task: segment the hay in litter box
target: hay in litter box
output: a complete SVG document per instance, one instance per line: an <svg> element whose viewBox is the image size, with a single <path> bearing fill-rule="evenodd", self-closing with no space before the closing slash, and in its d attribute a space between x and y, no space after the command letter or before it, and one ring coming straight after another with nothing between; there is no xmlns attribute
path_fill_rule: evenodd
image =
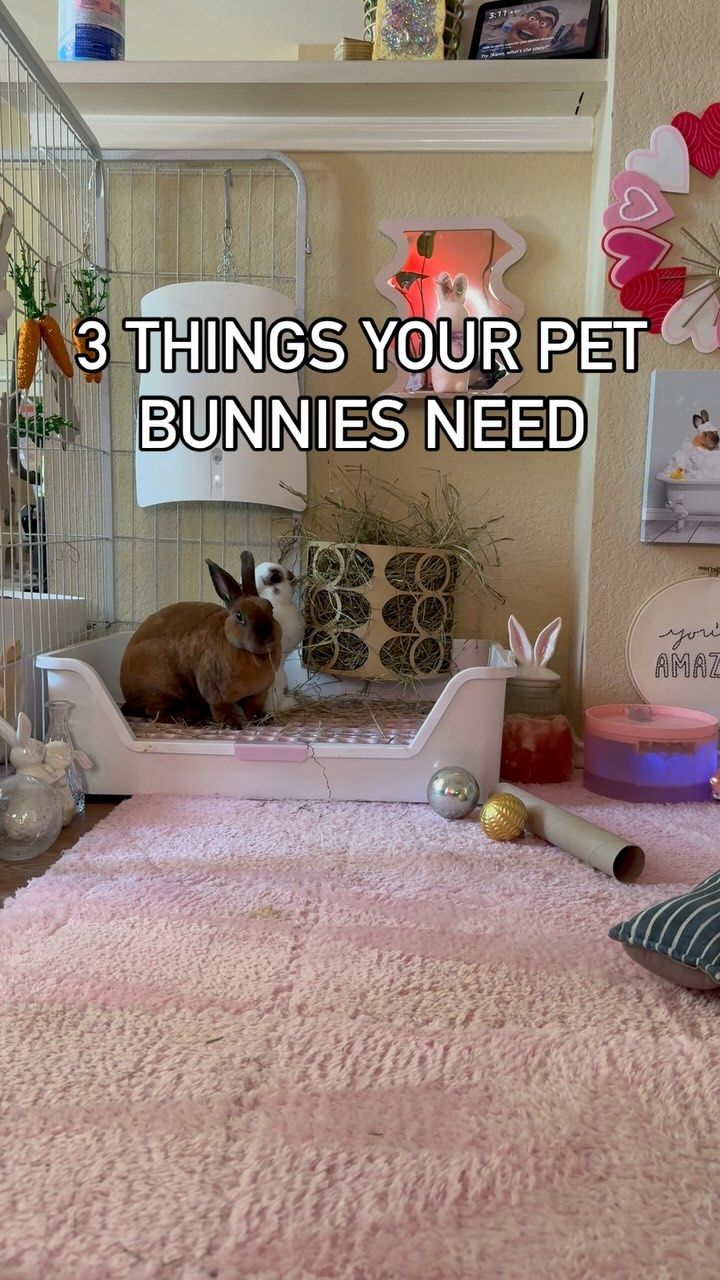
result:
<svg viewBox="0 0 720 1280"><path fill-rule="evenodd" d="M144 740L162 740L227 741L267 744L278 742L301 742L311 745L316 742L385 745L406 745L411 742L434 703L426 701L386 700L375 697L346 697L338 696L322 698L300 695L296 709L265 717L240 730L218 725L211 721L189 724L179 718L168 724L128 716L128 723L136 738Z"/></svg>

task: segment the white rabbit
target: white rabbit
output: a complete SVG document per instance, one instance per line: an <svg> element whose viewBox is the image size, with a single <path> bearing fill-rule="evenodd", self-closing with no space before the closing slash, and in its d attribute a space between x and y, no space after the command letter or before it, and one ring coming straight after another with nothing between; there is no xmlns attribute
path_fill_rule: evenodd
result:
<svg viewBox="0 0 720 1280"><path fill-rule="evenodd" d="M83 768L93 768L92 762L83 752L75 751L65 742L57 741L46 744L31 737L32 727L29 719L22 711L18 717L17 730L4 719L0 717L0 738L10 746L10 762L15 770L16 775L29 777L47 783L57 792L63 811L63 826L68 825L75 813L75 803L68 784L68 771L74 760Z"/></svg>
<svg viewBox="0 0 720 1280"><path fill-rule="evenodd" d="M256 567L256 585L259 597L270 601L273 607L273 614L282 629L282 653L285 658L298 647L304 637L306 624L303 615L293 600L295 576L291 571L275 563L266 562ZM282 664L266 696L265 709L266 714L291 710L297 705L297 700L286 693L287 683Z"/></svg>
<svg viewBox="0 0 720 1280"><path fill-rule="evenodd" d="M514 616L510 616L508 627L510 648L517 661L517 677L521 679L541 683L559 682L560 678L557 673L550 670L547 665L555 651L562 624L562 618L557 618L542 630L533 647L524 629Z"/></svg>
<svg viewBox="0 0 720 1280"><path fill-rule="evenodd" d="M453 355L461 354L466 320L470 314L466 305L468 289L468 277L464 274L459 274L454 279L445 271L434 281L439 304L436 319L450 318L453 338ZM471 370L463 372L452 372L443 368L441 364L437 363L432 367L432 383L434 392L438 394L467 395Z"/></svg>

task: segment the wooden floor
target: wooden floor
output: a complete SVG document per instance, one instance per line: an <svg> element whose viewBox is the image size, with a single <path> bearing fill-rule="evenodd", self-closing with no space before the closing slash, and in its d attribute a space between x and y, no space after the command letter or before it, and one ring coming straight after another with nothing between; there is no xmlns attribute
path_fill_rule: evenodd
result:
<svg viewBox="0 0 720 1280"><path fill-rule="evenodd" d="M0 904L33 879L41 875L70 849L72 848L81 836L89 831L112 811L116 802L101 801L95 802L88 797L85 815L77 817L64 829L51 847L42 855L29 862L19 863L9 863L0 860Z"/></svg>

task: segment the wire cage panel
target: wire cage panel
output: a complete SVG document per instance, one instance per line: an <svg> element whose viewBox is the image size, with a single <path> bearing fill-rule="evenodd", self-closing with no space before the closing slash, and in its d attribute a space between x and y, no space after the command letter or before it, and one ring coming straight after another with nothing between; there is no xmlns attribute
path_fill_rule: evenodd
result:
<svg viewBox="0 0 720 1280"><path fill-rule="evenodd" d="M287 512L239 504L180 504L140 510L135 503L134 451L137 387L130 340L120 327L124 317L139 314L142 295L166 283L227 279L269 287L288 296L290 313L304 317L307 202L304 177L293 161L277 153L242 152L234 156L113 156L106 165L93 136L0 2L0 212L14 216L8 247L14 261L25 254L67 341L74 316L68 296L75 274L91 265L110 274L111 367L101 384L87 382L77 369L70 382L47 356L40 359L29 389L17 390L17 335L24 316L16 283L7 281L12 298L6 330L0 336L0 713L13 720L21 708L30 713L36 733L44 729L44 695L33 665L35 656L116 627L132 627L156 609L182 598L213 598L204 560L209 557L238 569L241 549L250 548L258 559L274 558L292 518ZM0 316L3 308L2 247L0 243Z"/></svg>
<svg viewBox="0 0 720 1280"><path fill-rule="evenodd" d="M17 338L25 313L17 283L0 272L0 290L9 290L7 327L0 337L0 713L13 721L23 708L31 717L36 734L44 729L42 686L33 666L37 653L74 641L107 627L114 620L108 399L106 390L79 375L67 380L47 352L38 359L35 376L26 390L17 389ZM66 296L82 266L105 263L104 177L101 154L92 135L0 3L0 213L13 218L7 246L12 261L35 265L34 282L39 301L46 294L49 310L67 339L73 317Z"/></svg>
<svg viewBox="0 0 720 1280"><path fill-rule="evenodd" d="M153 611L181 599L214 599L204 559L211 558L238 573L241 551L247 547L259 561L275 559L293 518L287 511L238 503L180 503L140 509L135 502L134 454L138 383L132 364L133 344L121 328L124 317L140 315L143 295L171 283L225 279L271 288L289 297L288 313L303 318L305 297L306 189L302 173L289 158L273 153L242 153L232 158L191 157L116 158L108 161L108 215L112 288L110 311L112 362L110 372L112 437L116 616L122 627L134 627Z"/></svg>

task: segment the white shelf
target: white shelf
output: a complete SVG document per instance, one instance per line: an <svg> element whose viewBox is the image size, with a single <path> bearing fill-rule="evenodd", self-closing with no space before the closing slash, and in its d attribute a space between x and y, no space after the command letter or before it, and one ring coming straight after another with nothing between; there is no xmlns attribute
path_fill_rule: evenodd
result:
<svg viewBox="0 0 720 1280"><path fill-rule="evenodd" d="M50 69L107 149L230 149L247 146L308 150L588 150L592 148L593 120L604 98L607 69L605 61L559 59L554 61L405 63L381 62L186 62L50 63Z"/></svg>
<svg viewBox="0 0 720 1280"><path fill-rule="evenodd" d="M426 116L556 116L595 115L604 93L607 65L604 61L559 59L554 61L405 63L381 62L158 62L50 63L50 69L83 114L286 115L382 116L391 113Z"/></svg>

